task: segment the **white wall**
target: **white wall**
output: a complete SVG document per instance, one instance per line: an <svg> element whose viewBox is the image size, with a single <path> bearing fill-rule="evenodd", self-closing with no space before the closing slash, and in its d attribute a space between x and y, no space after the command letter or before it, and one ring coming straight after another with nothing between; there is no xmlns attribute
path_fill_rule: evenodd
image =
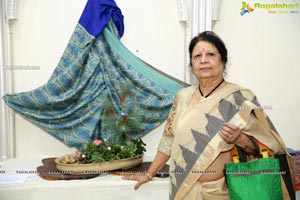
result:
<svg viewBox="0 0 300 200"><path fill-rule="evenodd" d="M242 4L242 0L223 0L221 7L220 20L214 27L214 31L217 32L227 45L229 53L228 76L228 80L238 83L253 90L256 93L261 104L267 106L272 106L272 110L267 110L267 113L270 117L278 131L288 146L296 149L300 149L300 86L299 82L300 68L300 0L285 0L281 1L271 0L266 1L258 0L248 0L249 5L253 7L254 2L265 3L278 3L282 2L289 3L299 3L298 14L269 14L266 10L256 9L252 12L241 16L240 11Z"/></svg>
<svg viewBox="0 0 300 200"><path fill-rule="evenodd" d="M56 66L64 50L86 4L86 0L28 0L24 1L19 1L18 20L14 26L14 62L16 65L33 66L39 66L41 70L14 70L14 87L15 92L29 91L38 87L46 83ZM125 31L122 41L132 52L144 60L159 69L179 79L183 79L183 48L184 42L183 28L178 21L176 0L115 0L123 12L125 23ZM17 157L37 156L59 156L75 150L69 148L57 140L18 115L16 115L16 153ZM155 131L145 138L145 142L149 144L147 154L152 155L155 150L161 134L161 126L158 131Z"/></svg>
<svg viewBox="0 0 300 200"><path fill-rule="evenodd" d="M299 61L300 43L300 14L290 15L270 15L256 10L252 13L244 16L240 16L241 1L233 0L222 0L220 20L213 28L224 40L229 50L228 80L252 89L258 96L262 105L270 105L274 108L267 111L288 146L300 150L299 138L300 134L300 120L297 114L300 110L300 87L297 81L297 77L300 73ZM47 82L62 54L74 29L86 2L82 0L28 0L19 2L19 19L14 26L14 64L23 65L40 66L40 70L15 70L15 92L28 91L40 86ZM149 63L172 76L182 80L183 76L184 31L182 25L178 22L176 0L116 0L125 17L125 33L122 39L123 43L135 54ZM16 114L16 131L17 157L38 156L57 156L74 151L22 118ZM154 153L163 127L160 127L145 138L149 149L148 154Z"/></svg>

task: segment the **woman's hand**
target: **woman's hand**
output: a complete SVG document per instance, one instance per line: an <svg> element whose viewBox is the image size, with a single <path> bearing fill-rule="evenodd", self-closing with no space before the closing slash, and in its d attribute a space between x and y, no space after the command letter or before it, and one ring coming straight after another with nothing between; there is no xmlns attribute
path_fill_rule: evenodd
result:
<svg viewBox="0 0 300 200"><path fill-rule="evenodd" d="M230 123L224 123L224 124L219 133L222 138L228 143L234 144L241 147L243 150L250 154L255 155L256 153L254 145L252 143L246 135L242 133L241 129L237 126L234 125Z"/></svg>
<svg viewBox="0 0 300 200"><path fill-rule="evenodd" d="M230 123L224 123L224 124L221 129L219 133L222 138L228 143L232 143L236 144L239 143L239 139L241 138L242 134L242 133L241 129L237 126L234 125Z"/></svg>
<svg viewBox="0 0 300 200"><path fill-rule="evenodd" d="M152 180L153 179L148 176L149 175L143 174L133 174L131 175L127 175L122 177L123 180L132 180L137 181L137 182L134 187L135 191L136 190L143 184L148 182Z"/></svg>
<svg viewBox="0 0 300 200"><path fill-rule="evenodd" d="M122 177L123 180L133 180L137 181L137 182L134 187L135 190L139 188L141 185L150 181L151 181L156 174L158 172L161 170L168 160L169 158L169 156L163 153L158 151L155 157L155 158L148 169L146 174L138 174L140 173L128 175Z"/></svg>

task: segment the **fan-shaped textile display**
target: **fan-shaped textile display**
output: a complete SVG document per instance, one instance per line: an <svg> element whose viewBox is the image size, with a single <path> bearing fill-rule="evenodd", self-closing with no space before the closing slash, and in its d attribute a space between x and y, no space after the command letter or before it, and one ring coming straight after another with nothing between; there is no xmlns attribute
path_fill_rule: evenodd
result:
<svg viewBox="0 0 300 200"><path fill-rule="evenodd" d="M108 97L114 105L115 112L119 113L121 108L120 91L123 85L128 82L132 85L131 89L133 94L128 97L125 102L128 107L141 109L144 113L143 130L138 133L132 133L132 138L140 138L163 122L167 116L175 95L178 90L186 86L186 84L170 77L155 69L135 56L124 47L119 39L124 30L122 13L113 0L89 0L65 50L54 72L46 84L31 91L14 94L9 94L3 97L4 101L14 110L28 120L69 146L80 148L88 141L96 139L110 140L115 136L112 131L102 129L103 107Z"/></svg>

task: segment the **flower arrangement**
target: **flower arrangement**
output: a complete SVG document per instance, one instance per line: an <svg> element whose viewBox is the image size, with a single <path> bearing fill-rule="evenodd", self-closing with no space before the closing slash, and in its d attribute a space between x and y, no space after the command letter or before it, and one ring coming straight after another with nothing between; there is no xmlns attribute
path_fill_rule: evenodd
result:
<svg viewBox="0 0 300 200"><path fill-rule="evenodd" d="M75 160L80 161L78 162L84 164L91 163L96 163L111 162L122 159L130 158L134 158L140 156L142 156L145 151L146 151L145 147L145 143L140 139L136 139L138 140L129 140L122 144L109 142L105 142L101 140L95 140L92 142L87 143L87 145L81 151L77 151L75 154Z"/></svg>
<svg viewBox="0 0 300 200"><path fill-rule="evenodd" d="M136 109L130 109L125 103L125 99L131 92L130 88L130 84L124 84L121 92L120 99L122 104L120 113L116 113L114 110L115 105L108 99L104 105L106 105L104 108L104 114L102 118L102 122L103 130L109 131L113 133L113 137L110 141L96 140L88 142L85 147L75 153L75 156L65 158L64 161L67 163L79 163L84 164L91 163L95 163L112 162L118 160L129 158L134 158L142 155L146 150L145 148L146 144L140 139L133 139L130 133L138 132L144 127L142 122L144 114L141 110L134 108Z"/></svg>

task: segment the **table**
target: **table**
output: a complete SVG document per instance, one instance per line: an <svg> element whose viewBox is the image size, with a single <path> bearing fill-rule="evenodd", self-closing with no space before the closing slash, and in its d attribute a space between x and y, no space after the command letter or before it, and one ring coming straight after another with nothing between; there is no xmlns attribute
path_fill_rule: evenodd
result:
<svg viewBox="0 0 300 200"><path fill-rule="evenodd" d="M120 176L108 174L102 175L95 178L83 180L75 180L65 181L67 180L50 181L42 179L36 172L36 168L42 165L41 158L17 158L0 162L0 200L57 200L61 199L65 200L69 199L74 200L103 199L108 200L121 200L119 199L128 200L126 199L135 200L165 200L169 199L168 192L168 188L169 178L160 178L154 177L153 181L143 185L138 190L134 190L135 181L122 180ZM24 183L14 184L1 184L1 179L3 181L3 174L16 174L28 176L28 177ZM145 159L145 161L149 161L152 159Z"/></svg>

